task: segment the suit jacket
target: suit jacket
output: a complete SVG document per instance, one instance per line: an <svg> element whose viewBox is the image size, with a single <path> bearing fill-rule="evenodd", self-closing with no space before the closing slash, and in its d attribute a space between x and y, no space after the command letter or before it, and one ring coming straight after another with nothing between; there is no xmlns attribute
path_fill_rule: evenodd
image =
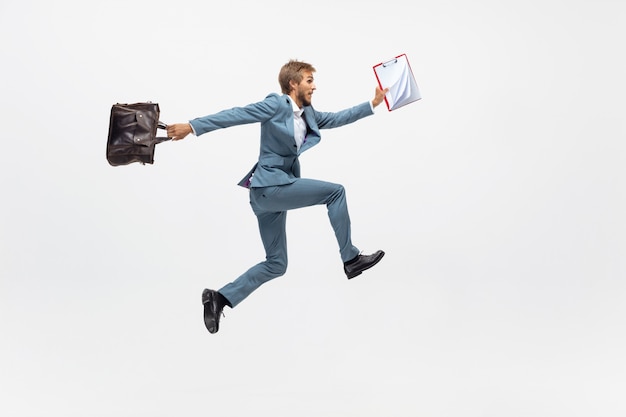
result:
<svg viewBox="0 0 626 417"><path fill-rule="evenodd" d="M271 93L263 101L222 111L214 114L194 119L190 122L197 136L208 132L237 125L261 122L260 152L258 161L247 175L238 184L245 187L263 187L293 183L300 175L299 155L319 143L321 139L320 129L339 127L373 114L370 103L366 102L348 109L337 112L318 112L311 106L304 106L303 117L307 125L307 134L304 142L298 151L294 136L293 108L291 103L292 99L287 95Z"/></svg>

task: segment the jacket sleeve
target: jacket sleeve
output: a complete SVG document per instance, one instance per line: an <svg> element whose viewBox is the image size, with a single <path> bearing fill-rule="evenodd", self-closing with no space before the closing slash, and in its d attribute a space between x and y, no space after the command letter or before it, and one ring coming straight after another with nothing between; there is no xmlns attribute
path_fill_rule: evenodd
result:
<svg viewBox="0 0 626 417"><path fill-rule="evenodd" d="M279 107L279 98L278 94L272 93L265 98L265 100L242 107L236 107L213 114L191 120L190 122L197 136L219 129L226 128L233 126L267 121L276 113Z"/></svg>
<svg viewBox="0 0 626 417"><path fill-rule="evenodd" d="M315 111L315 118L319 128L322 129L336 128L344 125L352 123L362 118L369 116L373 114L371 106L369 102L366 102L348 109L337 112L321 112Z"/></svg>

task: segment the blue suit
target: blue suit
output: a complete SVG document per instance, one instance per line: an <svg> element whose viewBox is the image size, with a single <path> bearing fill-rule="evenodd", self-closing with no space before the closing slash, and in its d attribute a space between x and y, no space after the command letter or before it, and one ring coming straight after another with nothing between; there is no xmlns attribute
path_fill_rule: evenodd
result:
<svg viewBox="0 0 626 417"><path fill-rule="evenodd" d="M303 117L307 126L307 135L299 150L294 139L294 119L292 99L287 95L270 94L261 102L226 110L190 121L196 135L241 124L261 123L260 152L258 162L238 184L250 189L250 204L257 218L260 233L266 253L266 260L252 267L234 281L219 290L233 308L262 284L285 273L287 268L287 251L285 227L287 210L321 204L327 205L329 218L337 239L342 260L345 262L358 256L359 251L351 242L350 222L344 188L340 185L322 181L300 178L299 155L319 143L321 139L320 129L339 127L373 114L371 105L367 102L348 109L333 113L316 111L312 106L304 106Z"/></svg>

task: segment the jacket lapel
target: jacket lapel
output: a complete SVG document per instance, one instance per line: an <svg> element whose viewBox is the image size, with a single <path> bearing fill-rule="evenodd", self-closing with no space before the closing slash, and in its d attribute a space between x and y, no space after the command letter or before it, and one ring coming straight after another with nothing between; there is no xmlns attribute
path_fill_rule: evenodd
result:
<svg viewBox="0 0 626 417"><path fill-rule="evenodd" d="M316 123L313 110L310 106L306 106L304 110L303 117L306 123L307 127L307 132L305 140L300 149L299 154L310 148L318 143L321 139L319 130Z"/></svg>

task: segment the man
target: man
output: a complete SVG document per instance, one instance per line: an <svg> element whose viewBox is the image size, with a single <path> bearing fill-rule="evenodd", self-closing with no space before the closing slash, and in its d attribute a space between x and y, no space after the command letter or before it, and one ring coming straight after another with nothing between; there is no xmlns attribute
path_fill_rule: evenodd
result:
<svg viewBox="0 0 626 417"><path fill-rule="evenodd" d="M233 308L260 286L271 279L284 275L287 267L287 251L285 225L287 210L322 204L327 205L329 219L334 230L347 278L351 279L378 263L385 254L380 250L371 255L361 255L359 250L351 242L350 222L344 189L342 185L300 177L299 155L321 141L320 129L338 127L373 114L374 108L382 102L388 89L376 88L374 99L354 107L334 113L316 111L311 105L312 96L316 88L313 75L315 69L308 63L292 60L282 67L279 74L279 82L284 95L270 94L263 101L223 111L184 123L169 125L167 129L168 136L175 140L181 140L191 133L197 136L222 128L257 122L261 124L261 144L258 162L239 184L249 189L251 207L257 217L260 234L266 253L266 260L252 267L234 281L217 291L205 289L202 294L205 325L210 333L216 333L219 329L220 316L225 305Z"/></svg>

